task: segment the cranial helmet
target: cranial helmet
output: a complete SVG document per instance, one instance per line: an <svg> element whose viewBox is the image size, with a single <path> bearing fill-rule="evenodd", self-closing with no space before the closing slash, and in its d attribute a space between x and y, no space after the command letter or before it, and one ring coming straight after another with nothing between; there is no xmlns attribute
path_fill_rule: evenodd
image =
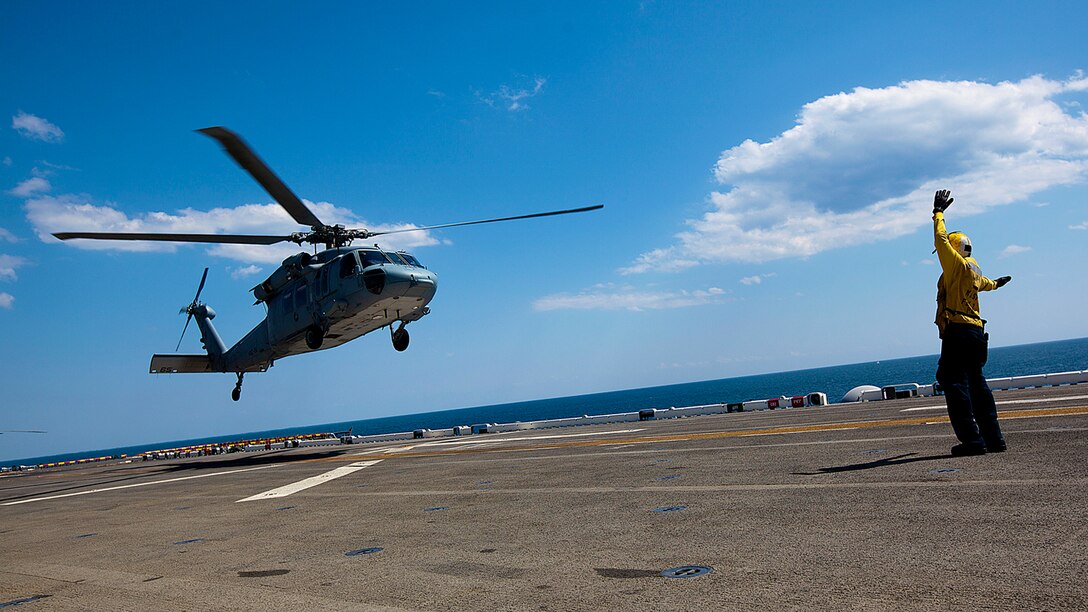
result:
<svg viewBox="0 0 1088 612"><path fill-rule="evenodd" d="M953 232L948 235L948 238L951 245L962 257L967 258L971 255L972 248L970 239L963 232Z"/></svg>

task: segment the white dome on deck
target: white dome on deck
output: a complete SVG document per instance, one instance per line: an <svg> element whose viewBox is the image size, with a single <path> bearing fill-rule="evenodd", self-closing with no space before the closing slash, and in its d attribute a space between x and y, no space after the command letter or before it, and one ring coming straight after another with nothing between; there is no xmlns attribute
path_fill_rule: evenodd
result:
<svg viewBox="0 0 1088 612"><path fill-rule="evenodd" d="M862 385L855 387L847 392L840 401L840 403L855 402L860 401L862 394L869 391L880 391L880 388L872 385Z"/></svg>

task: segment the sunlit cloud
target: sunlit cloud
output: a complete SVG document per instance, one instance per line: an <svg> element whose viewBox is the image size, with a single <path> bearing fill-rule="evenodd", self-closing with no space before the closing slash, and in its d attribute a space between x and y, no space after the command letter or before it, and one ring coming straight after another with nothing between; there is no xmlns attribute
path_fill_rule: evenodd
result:
<svg viewBox="0 0 1088 612"><path fill-rule="evenodd" d="M23 267L29 263L25 258L3 254L0 254L0 281L13 281L17 280L17 269ZM4 309L9 310L13 308L15 298L12 294L5 292L0 292L0 309Z"/></svg>
<svg viewBox="0 0 1088 612"><path fill-rule="evenodd" d="M1072 230L1088 230L1088 221L1086 221L1081 223L1067 226Z"/></svg>
<svg viewBox="0 0 1088 612"><path fill-rule="evenodd" d="M12 128L25 138L53 143L63 142L64 133L58 126L43 118L20 111L12 119Z"/></svg>
<svg viewBox="0 0 1088 612"><path fill-rule="evenodd" d="M6 229L0 226L0 240L8 242L17 242L18 238L12 233Z"/></svg>
<svg viewBox="0 0 1088 612"><path fill-rule="evenodd" d="M1088 92L1088 79L1079 73L1067 81L1053 81L1040 76L995 84L972 82L911 81L880 89L861 88L816 100L802 107L795 126L765 143L748 140L723 152L715 167L715 178L729 188L709 194L709 211L699 218L686 221L688 229L676 235L677 243L645 252L620 272L677 271L702 264L732 262L758 262L812 256L828 250L894 239L929 225L933 191L941 187L953 190L957 216L980 214L998 206L1026 202L1034 194L1051 187L1082 182L1088 175L1088 114L1065 112L1061 98Z"/></svg>
<svg viewBox="0 0 1088 612"><path fill-rule="evenodd" d="M23 198L29 197L39 193L45 193L51 191L51 184L43 177L36 176L23 181L7 192L10 195Z"/></svg>
<svg viewBox="0 0 1088 612"><path fill-rule="evenodd" d="M561 293L545 296L534 301L533 308L537 311L568 310L624 310L635 311L673 309L718 303L722 302L726 293L723 289L715 287L693 291L657 291L640 289L630 286L617 286L610 284L604 284L576 294Z"/></svg>
<svg viewBox="0 0 1088 612"><path fill-rule="evenodd" d="M497 90L485 95L477 91L476 96L480 101L489 106L497 108L502 108L511 112L527 110L529 107L526 101L540 94L548 79L541 77L533 77L531 85L521 87L503 84Z"/></svg>
<svg viewBox="0 0 1088 612"><path fill-rule="evenodd" d="M25 203L27 218L43 242L57 242L52 233L70 231L103 232L242 234L285 236L302 229L279 204L246 204L231 208L216 208L205 211L186 208L172 213L152 212L129 215L115 205L97 205L84 195L39 196ZM292 243L281 243L271 246L226 244L206 245L191 245L184 243L86 240L70 240L65 245L80 249L146 252L173 252L180 248L205 248L209 254L249 264L275 264L303 249L309 250L311 246L300 247ZM325 223L381 231L417 227L409 224L370 224L349 210L324 202L304 202ZM366 241L370 244L377 242L385 249L407 249L436 245L440 242L425 230L379 237Z"/></svg>
<svg viewBox="0 0 1088 612"><path fill-rule="evenodd" d="M0 254L0 280L13 281L17 279L17 275L16 270L21 267L25 266L29 262L25 258L3 254Z"/></svg>
<svg viewBox="0 0 1088 612"><path fill-rule="evenodd" d="M1004 248L998 257L1004 258L1028 252L1032 251L1032 247L1012 244Z"/></svg>
<svg viewBox="0 0 1088 612"><path fill-rule="evenodd" d="M740 284L748 285L761 284L764 279L775 277L776 273L768 273L766 274L749 276L740 279Z"/></svg>
<svg viewBox="0 0 1088 612"><path fill-rule="evenodd" d="M258 274L262 271L261 267L252 264L247 266L234 268L230 269L230 274L233 279L237 280Z"/></svg>

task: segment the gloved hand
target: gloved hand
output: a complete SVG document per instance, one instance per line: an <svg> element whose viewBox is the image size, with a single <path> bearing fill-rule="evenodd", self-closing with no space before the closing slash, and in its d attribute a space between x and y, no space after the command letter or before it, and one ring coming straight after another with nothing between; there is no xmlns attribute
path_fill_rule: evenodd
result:
<svg viewBox="0 0 1088 612"><path fill-rule="evenodd" d="M1004 276L999 278L995 279L996 287L998 288L1002 287L1013 279L1011 276Z"/></svg>
<svg viewBox="0 0 1088 612"><path fill-rule="evenodd" d="M950 197L950 190L939 190L935 193L933 213L942 212L946 210L953 203L954 199Z"/></svg>

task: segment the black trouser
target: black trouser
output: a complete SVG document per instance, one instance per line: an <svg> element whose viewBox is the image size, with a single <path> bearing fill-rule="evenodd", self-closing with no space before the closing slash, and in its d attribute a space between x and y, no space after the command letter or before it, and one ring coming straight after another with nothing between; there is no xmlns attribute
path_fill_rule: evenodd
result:
<svg viewBox="0 0 1088 612"><path fill-rule="evenodd" d="M994 399L981 370L987 361L987 338L982 328L966 324L948 324L945 329L936 377L944 392L950 421L957 437L963 443L991 447L1000 446L1004 440L998 421Z"/></svg>

